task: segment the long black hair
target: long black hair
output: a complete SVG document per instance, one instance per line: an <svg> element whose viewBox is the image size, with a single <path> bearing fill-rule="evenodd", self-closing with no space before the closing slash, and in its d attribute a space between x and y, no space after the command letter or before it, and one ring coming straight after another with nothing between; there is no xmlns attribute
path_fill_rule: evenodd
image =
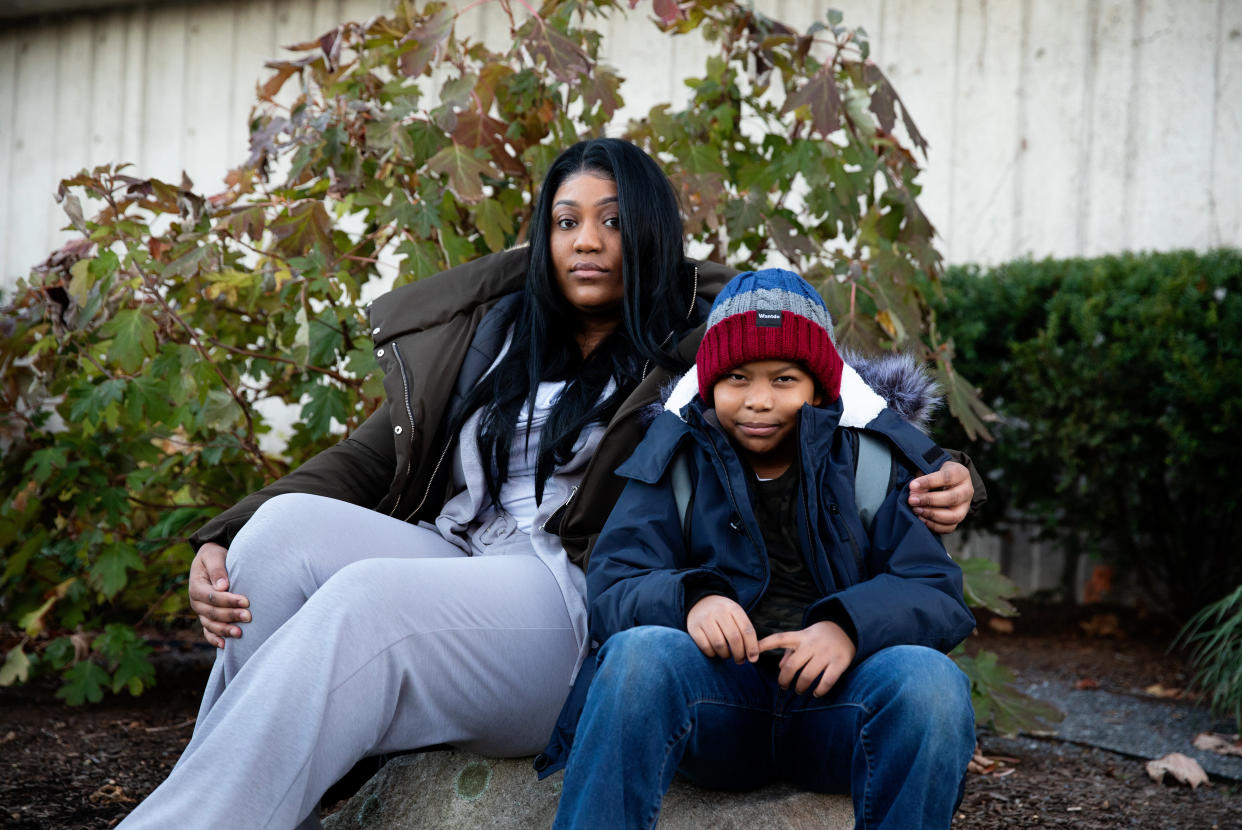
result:
<svg viewBox="0 0 1242 830"><path fill-rule="evenodd" d="M556 465L568 462L584 425L610 419L651 365L685 369L664 347L688 327L689 310L694 302L692 272L685 260L682 222L676 195L660 167L637 146L619 139L600 138L578 143L558 154L543 180L529 229L530 250L525 291L515 320L509 349L492 372L470 393L465 412L483 408L477 440L489 493L494 503L507 476L518 417L524 405L529 419L533 414L535 392L543 381L568 381L541 429L536 468L536 500L541 503L544 485ZM577 313L558 288L550 253L551 215L555 195L565 181L583 172L611 179L617 187L624 292L622 325L584 357L577 342L575 327L563 321L576 319ZM615 379L616 389L604 398L609 381Z"/></svg>

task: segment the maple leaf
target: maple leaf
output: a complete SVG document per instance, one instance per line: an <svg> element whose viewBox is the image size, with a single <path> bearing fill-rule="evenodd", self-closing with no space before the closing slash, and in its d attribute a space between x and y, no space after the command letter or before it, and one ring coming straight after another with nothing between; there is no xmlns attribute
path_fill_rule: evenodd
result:
<svg viewBox="0 0 1242 830"><path fill-rule="evenodd" d="M343 424L347 421L349 402L343 390L335 386L316 383L306 390L306 401L301 410L302 421L314 437L319 437L329 433L333 419Z"/></svg>
<svg viewBox="0 0 1242 830"><path fill-rule="evenodd" d="M605 68L597 67L591 75L582 75L581 79L586 106L590 111L597 105L601 107L606 115L611 118L618 108L624 103L619 93L622 78Z"/></svg>
<svg viewBox="0 0 1242 830"><path fill-rule="evenodd" d="M128 583L127 570L132 569L142 570L144 563L131 546L121 543L113 543L104 549L90 569L92 581L107 598L111 598Z"/></svg>
<svg viewBox="0 0 1242 830"><path fill-rule="evenodd" d="M504 251L507 236L513 232L511 215L497 199L485 199L480 204L476 217L476 223L489 249L493 251Z"/></svg>
<svg viewBox="0 0 1242 830"><path fill-rule="evenodd" d="M326 66L329 72L335 71L339 63L344 26L338 26L319 38L318 43L323 53Z"/></svg>
<svg viewBox="0 0 1242 830"><path fill-rule="evenodd" d="M527 44L532 56L544 58L547 69L559 80L566 83L578 80L578 76L588 74L591 67L589 58L573 41L540 21L540 25L534 29Z"/></svg>
<svg viewBox="0 0 1242 830"><path fill-rule="evenodd" d="M407 240L398 246L396 254L403 257L400 261L400 270L402 275L409 274L415 280L429 276L441 270L443 265L439 257L438 250L433 243L423 240Z"/></svg>
<svg viewBox="0 0 1242 830"><path fill-rule="evenodd" d="M0 670L0 687L13 685L14 682L25 683L29 676L30 660L19 645L15 646L7 653L5 661Z"/></svg>
<svg viewBox="0 0 1242 830"><path fill-rule="evenodd" d="M326 248L331 245L331 231L333 223L322 202L315 200L307 200L296 205L269 225L271 231L278 241L276 245L277 250L287 256L300 256L306 254L316 243Z"/></svg>
<svg viewBox="0 0 1242 830"><path fill-rule="evenodd" d="M440 44L448 35L452 29L453 11L446 6L438 11L432 18L422 25L411 29L402 39L399 45L404 46L412 44L400 58L401 71L408 77L420 75L426 69Z"/></svg>
<svg viewBox="0 0 1242 830"><path fill-rule="evenodd" d="M56 697L64 700L70 705L81 705L84 701L98 702L102 699L104 688L110 684L110 678L107 672L92 661L87 660L76 663L65 674L66 683L56 693Z"/></svg>
<svg viewBox="0 0 1242 830"><path fill-rule="evenodd" d="M266 227L266 216L264 210L261 206L250 206L231 211L216 224L217 229L227 232L235 238L240 239L244 236L256 241L260 239Z"/></svg>
<svg viewBox="0 0 1242 830"><path fill-rule="evenodd" d="M131 373L137 370L147 357L155 354L157 323L139 309L125 309L118 312L101 329L101 335L114 338L108 352L108 360L114 362L123 370Z"/></svg>
<svg viewBox="0 0 1242 830"><path fill-rule="evenodd" d="M891 133L896 122L895 107L900 106L903 124L912 142L926 155L928 147L928 143L915 124L902 100L878 66L868 61L864 69L864 83L873 88L871 96L871 109L885 132Z"/></svg>
<svg viewBox="0 0 1242 830"><path fill-rule="evenodd" d="M1016 608L1007 600L1018 592L1018 587L1000 572L997 563L982 558L972 557L959 562L963 575L963 583L965 599L971 606L982 606L1003 617L1017 614Z"/></svg>
<svg viewBox="0 0 1242 830"><path fill-rule="evenodd" d="M676 0L653 0L654 11L663 25L670 25L680 19L684 19L684 14L680 8ZM631 2L631 8L635 8L636 2Z"/></svg>
<svg viewBox="0 0 1242 830"><path fill-rule="evenodd" d="M456 195L464 201L473 203L483 198L482 183L481 178L486 175L497 179L500 175L493 165L481 161L473 155L470 149L454 143L440 151L427 162L429 169L448 176L450 187Z"/></svg>
<svg viewBox="0 0 1242 830"><path fill-rule="evenodd" d="M471 110L459 113L455 127L451 134L454 142L467 148L482 148L487 150L491 159L503 172L519 176L527 172L521 161L506 150L505 132L507 128L505 124L480 112Z"/></svg>
<svg viewBox="0 0 1242 830"><path fill-rule="evenodd" d="M803 257L815 253L815 247L798 226L785 217L778 214L770 215L766 222L770 238L782 255L792 263L799 263Z"/></svg>
<svg viewBox="0 0 1242 830"><path fill-rule="evenodd" d="M785 114L805 106L810 109L812 126L822 135L826 137L840 128L840 117L842 106L840 94L833 71L833 65L829 62L815 76L798 90L787 97L780 113Z"/></svg>
<svg viewBox="0 0 1242 830"><path fill-rule="evenodd" d="M1146 763L1145 768L1150 778L1159 783L1163 781L1166 775L1171 775L1176 782L1187 785L1196 790L1199 785L1208 783L1208 777L1199 763L1193 759L1183 754L1174 752Z"/></svg>

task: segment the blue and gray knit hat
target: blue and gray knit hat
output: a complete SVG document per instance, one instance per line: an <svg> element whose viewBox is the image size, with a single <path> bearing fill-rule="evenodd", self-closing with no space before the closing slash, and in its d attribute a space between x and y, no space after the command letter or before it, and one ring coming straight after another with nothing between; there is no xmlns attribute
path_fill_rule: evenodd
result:
<svg viewBox="0 0 1242 830"><path fill-rule="evenodd" d="M838 398L843 364L835 345L832 321L825 304L813 287L798 275L781 268L739 273L725 286L714 302L697 356L699 394L709 402L714 383L732 369L750 361L773 359L790 359L802 364L821 385L827 403Z"/></svg>

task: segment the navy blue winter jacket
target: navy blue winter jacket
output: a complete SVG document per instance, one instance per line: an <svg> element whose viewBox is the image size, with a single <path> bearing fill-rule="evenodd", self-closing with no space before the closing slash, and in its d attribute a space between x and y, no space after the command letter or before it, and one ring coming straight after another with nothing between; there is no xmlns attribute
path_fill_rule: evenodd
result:
<svg viewBox="0 0 1242 830"><path fill-rule="evenodd" d="M769 584L768 559L749 493L746 469L710 410L697 397L678 414L662 412L629 460L616 471L629 481L597 541L587 572L591 638L600 644L617 631L640 625L661 625L685 630L686 586L712 585L751 611ZM800 451L799 536L821 599L806 608L804 626L826 618L838 622L857 639L856 663L893 644L919 644L947 652L968 635L976 623L962 596L962 574L937 537L920 522L906 503L910 478L938 469L948 456L928 438L887 407L866 423L866 429L887 439L893 453L895 479L867 534L855 503L854 473L858 441L854 428L840 426L843 405L840 399L825 407L802 407L799 434ZM587 658L548 747L535 761L542 777L564 766L593 671L593 659ZM687 547L668 472L672 458L685 446L693 491Z"/></svg>

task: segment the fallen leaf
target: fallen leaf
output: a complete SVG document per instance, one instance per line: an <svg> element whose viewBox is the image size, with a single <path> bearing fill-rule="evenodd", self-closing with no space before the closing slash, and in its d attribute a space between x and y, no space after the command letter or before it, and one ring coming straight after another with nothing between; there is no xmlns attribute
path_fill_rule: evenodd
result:
<svg viewBox="0 0 1242 830"><path fill-rule="evenodd" d="M968 772L972 772L978 774L987 774L993 771L996 765L995 761L984 756L978 745L971 760L968 764Z"/></svg>
<svg viewBox="0 0 1242 830"><path fill-rule="evenodd" d="M1242 740L1239 740L1240 735L1225 735L1209 732L1201 732L1194 737L1193 745L1199 749L1209 751L1222 755L1229 755L1242 756Z"/></svg>
<svg viewBox="0 0 1242 830"><path fill-rule="evenodd" d="M12 504L15 512L20 513L26 510L28 499L38 491L38 484L32 479L19 491L13 497Z"/></svg>
<svg viewBox="0 0 1242 830"><path fill-rule="evenodd" d="M1120 626L1118 617L1114 614L1096 614L1089 620L1078 623L1080 627L1087 635L1095 637L1107 637L1124 638L1124 633Z"/></svg>
<svg viewBox="0 0 1242 830"><path fill-rule="evenodd" d="M1098 689L1100 685L1099 682L1092 678L1088 677L1079 679L1074 685L1075 690L1091 690Z"/></svg>
<svg viewBox="0 0 1242 830"><path fill-rule="evenodd" d="M135 803L135 800L127 795L122 787L110 781L90 795L89 799L91 803L106 803L110 804L123 803Z"/></svg>
<svg viewBox="0 0 1242 830"><path fill-rule="evenodd" d="M1111 566L1098 565L1093 570L1087 582L1083 587L1083 604L1091 604L1099 602L1106 598L1111 593L1113 577L1116 571Z"/></svg>
<svg viewBox="0 0 1242 830"><path fill-rule="evenodd" d="M1145 768L1149 776L1156 782L1162 782L1166 774L1171 775L1177 782L1188 785L1194 790L1201 784L1208 783L1208 777L1198 762L1191 758L1180 753L1175 752L1158 759L1147 762Z"/></svg>
<svg viewBox="0 0 1242 830"><path fill-rule="evenodd" d="M1014 630L1014 625L1012 621L1008 619L1000 617L991 617L988 622L988 626L994 631L1005 634L1011 634Z"/></svg>
<svg viewBox="0 0 1242 830"><path fill-rule="evenodd" d="M78 631L70 635L70 640L74 648L74 662L76 663L89 657L91 650L91 634Z"/></svg>

